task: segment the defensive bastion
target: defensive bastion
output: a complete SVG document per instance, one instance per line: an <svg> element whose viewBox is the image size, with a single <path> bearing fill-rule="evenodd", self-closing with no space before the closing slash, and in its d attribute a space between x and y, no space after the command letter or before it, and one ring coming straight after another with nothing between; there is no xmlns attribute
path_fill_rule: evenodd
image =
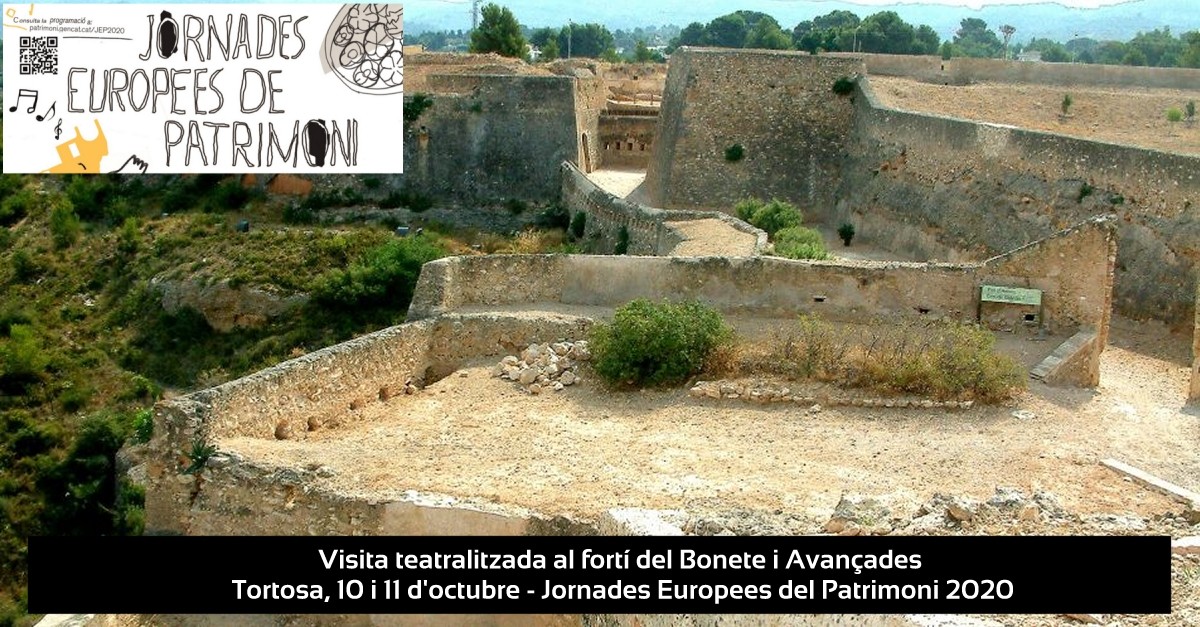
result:
<svg viewBox="0 0 1200 627"><path fill-rule="evenodd" d="M813 56L792 52L680 48L672 57L646 182L649 204L668 209L724 209L747 197L779 197L799 204L807 215L830 226L852 221L862 236L884 248L928 259L956 260L981 259L1010 250L1097 215L1118 215L1119 243L1114 304L1117 311L1135 319L1152 318L1190 329L1193 308L1195 259L1200 259L1200 222L1195 205L1200 197L1200 158L990 124L886 108L874 97L868 76L872 71L931 80L1026 80L1094 84L1195 85L1196 69L1167 72L1003 62L942 64L922 57L899 59L883 56ZM832 84L841 77L857 79L854 92L842 97L832 93ZM745 148L742 160L727 161L724 151L735 144Z"/></svg>

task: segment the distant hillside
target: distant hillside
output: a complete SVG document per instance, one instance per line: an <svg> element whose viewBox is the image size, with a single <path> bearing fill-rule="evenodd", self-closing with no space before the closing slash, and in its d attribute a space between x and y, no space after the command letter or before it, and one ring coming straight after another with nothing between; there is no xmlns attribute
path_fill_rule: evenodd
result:
<svg viewBox="0 0 1200 627"><path fill-rule="evenodd" d="M993 27L1006 23L1017 27L1015 41L1025 41L1034 37L1044 37L1064 42L1075 37L1127 40L1140 32L1169 26L1173 34L1200 29L1200 12L1193 3L1179 0L1137 0L1098 9L1073 9L1054 3L1014 6L993 6L979 10L941 5L899 4L892 6L876 6L837 1L811 0L659 0L650 6L642 0L610 0L596 4L553 2L538 0L500 0L512 10L523 24L534 27L564 25L569 19L577 23L600 22L612 29L669 24L684 26L693 21L707 22L715 17L740 9L759 11L773 15L787 30L804 20L836 10L848 10L863 16L885 10L894 10L908 22L930 24L945 40L952 37L962 19L973 16L982 19ZM425 30L470 29L470 2L445 0L411 0L405 3L408 31L415 34Z"/></svg>

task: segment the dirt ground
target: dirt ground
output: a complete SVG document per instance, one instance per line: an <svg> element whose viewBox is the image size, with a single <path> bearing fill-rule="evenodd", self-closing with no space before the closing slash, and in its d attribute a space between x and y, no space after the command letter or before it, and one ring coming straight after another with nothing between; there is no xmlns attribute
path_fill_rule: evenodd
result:
<svg viewBox="0 0 1200 627"><path fill-rule="evenodd" d="M270 466L295 467L318 463L336 472L322 487L369 498L401 498L407 489L452 495L468 501L514 504L540 512L589 519L614 506L681 510L739 533L817 534L844 493L883 496L914 511L937 492L984 501L1000 486L1053 493L1076 520L1049 524L1008 521L934 533L1103 535L1131 533L1180 536L1196 534L1180 517L1183 505L1125 479L1099 463L1114 457L1195 491L1200 488L1200 421L1183 404L1189 375L1187 343L1157 327L1117 318L1102 363L1102 384L1096 391L1055 389L1037 383L1011 404L953 411L762 405L688 397L686 390L611 392L585 370L582 384L536 396L490 374L495 358L473 363L415 395L376 405L355 426L312 433L307 441L273 441L245 438L221 440L218 447ZM1173 615L1106 617L1104 625L1200 625L1200 561L1192 557L1173 561ZM1000 339L1008 353L1026 347L1021 359L1029 364L1054 347L1015 336ZM987 616L1007 626L1032 627L1075 624L1057 616ZM1017 409L1033 412L1032 419L1013 416Z"/></svg>
<svg viewBox="0 0 1200 627"><path fill-rule="evenodd" d="M1200 155L1200 125L1190 126L1183 122L1172 124L1167 119L1167 110L1173 107L1183 111L1187 102L1200 100L1200 86L1193 90L1073 86L1069 87L1000 83L981 83L964 86L953 86L925 83L908 78L872 76L868 79L876 94L887 107L1015 126L1097 141L1123 144L1182 154ZM1060 116L1062 99L1069 93L1073 101L1068 118Z"/></svg>
<svg viewBox="0 0 1200 627"><path fill-rule="evenodd" d="M514 384L491 377L492 360L473 365L428 387L422 394L375 406L357 426L315 433L306 441L226 440L219 447L276 466L323 464L337 471L327 487L386 498L413 489L520 505L545 513L591 518L609 507L705 509L718 499L723 507L800 513L820 523L844 493L904 495L916 506L936 491L985 500L998 485L1054 492L1071 512L1156 515L1173 507L1164 497L1128 482L1098 463L1112 456L1194 490L1200 489L1200 421L1182 408L1189 370L1185 363L1138 352L1148 339L1137 324L1127 323L1114 328L1114 344L1104 353L1101 389L1094 391L1053 389L1037 384L1010 406L973 408L965 411L891 410L839 407L808 413L808 407L758 405L690 398L685 389L610 393L585 373L584 383L558 393L531 396ZM1013 417L1015 409L1032 411L1032 420Z"/></svg>

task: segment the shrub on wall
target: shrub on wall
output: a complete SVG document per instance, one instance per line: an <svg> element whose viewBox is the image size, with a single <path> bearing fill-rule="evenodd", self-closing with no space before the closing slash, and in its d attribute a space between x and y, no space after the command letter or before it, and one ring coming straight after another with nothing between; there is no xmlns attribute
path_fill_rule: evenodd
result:
<svg viewBox="0 0 1200 627"><path fill-rule="evenodd" d="M778 200L773 200L768 203L755 199L746 199L735 206L736 215L741 219L767 232L773 238L777 232L783 229L800 225L803 221L803 217L799 209L789 203Z"/></svg>
<svg viewBox="0 0 1200 627"><path fill-rule="evenodd" d="M833 83L832 90L836 95L843 96L848 95L854 91L855 81L848 77L843 76L839 78Z"/></svg>
<svg viewBox="0 0 1200 627"><path fill-rule="evenodd" d="M432 106L433 102L429 95L422 93L415 93L410 101L404 103L403 112L404 121L406 125L414 123L422 114L427 109Z"/></svg>
<svg viewBox="0 0 1200 627"><path fill-rule="evenodd" d="M731 340L732 330L716 310L699 302L659 303L639 299L617 309L611 323L599 323L593 328L590 337L594 368L600 377L613 385L660 386L680 383L701 371L707 358L713 351Z"/></svg>
<svg viewBox="0 0 1200 627"><path fill-rule="evenodd" d="M829 259L829 256L822 237L818 231L806 227L794 226L779 230L776 234L774 243L776 255L792 259L819 260Z"/></svg>
<svg viewBox="0 0 1200 627"><path fill-rule="evenodd" d="M614 249L614 255L624 255L628 253L630 238L629 232L626 226L622 225L618 231L616 243Z"/></svg>
<svg viewBox="0 0 1200 627"><path fill-rule="evenodd" d="M578 240L582 239L585 232L587 215L585 212L579 211L570 219L570 233L573 239Z"/></svg>
<svg viewBox="0 0 1200 627"><path fill-rule="evenodd" d="M733 144L725 149L724 155L727 162L737 162L742 160L745 155L744 147L740 144Z"/></svg>

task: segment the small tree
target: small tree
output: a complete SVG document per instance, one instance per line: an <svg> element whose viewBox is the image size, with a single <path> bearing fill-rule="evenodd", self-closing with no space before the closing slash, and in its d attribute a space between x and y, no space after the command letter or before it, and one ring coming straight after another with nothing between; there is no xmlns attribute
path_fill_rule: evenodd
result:
<svg viewBox="0 0 1200 627"><path fill-rule="evenodd" d="M50 216L50 230L56 248L66 248L72 245L78 239L82 229L80 220L69 201L63 198L52 210Z"/></svg>
<svg viewBox="0 0 1200 627"><path fill-rule="evenodd" d="M550 62L559 59L561 55L556 39L549 39L541 49L539 60L543 62Z"/></svg>
<svg viewBox="0 0 1200 627"><path fill-rule="evenodd" d="M649 49L644 40L638 40L635 47L634 56L634 60L639 63L646 63L654 60L653 52Z"/></svg>
<svg viewBox="0 0 1200 627"><path fill-rule="evenodd" d="M1194 101L1189 101L1185 107L1185 120L1190 128L1194 122L1195 118L1196 109Z"/></svg>
<svg viewBox="0 0 1200 627"><path fill-rule="evenodd" d="M843 223L838 229L838 235L843 241L845 246L849 247L855 234L855 227L850 223Z"/></svg>
<svg viewBox="0 0 1200 627"><path fill-rule="evenodd" d="M470 51L474 53L485 53L494 52L503 56L521 58L526 55L527 45L519 24L511 11L494 3L490 3L482 8L480 25L471 33L470 44Z"/></svg>
<svg viewBox="0 0 1200 627"><path fill-rule="evenodd" d="M1065 94L1061 104L1062 116L1068 116L1070 108L1073 104L1073 100L1070 94Z"/></svg>

